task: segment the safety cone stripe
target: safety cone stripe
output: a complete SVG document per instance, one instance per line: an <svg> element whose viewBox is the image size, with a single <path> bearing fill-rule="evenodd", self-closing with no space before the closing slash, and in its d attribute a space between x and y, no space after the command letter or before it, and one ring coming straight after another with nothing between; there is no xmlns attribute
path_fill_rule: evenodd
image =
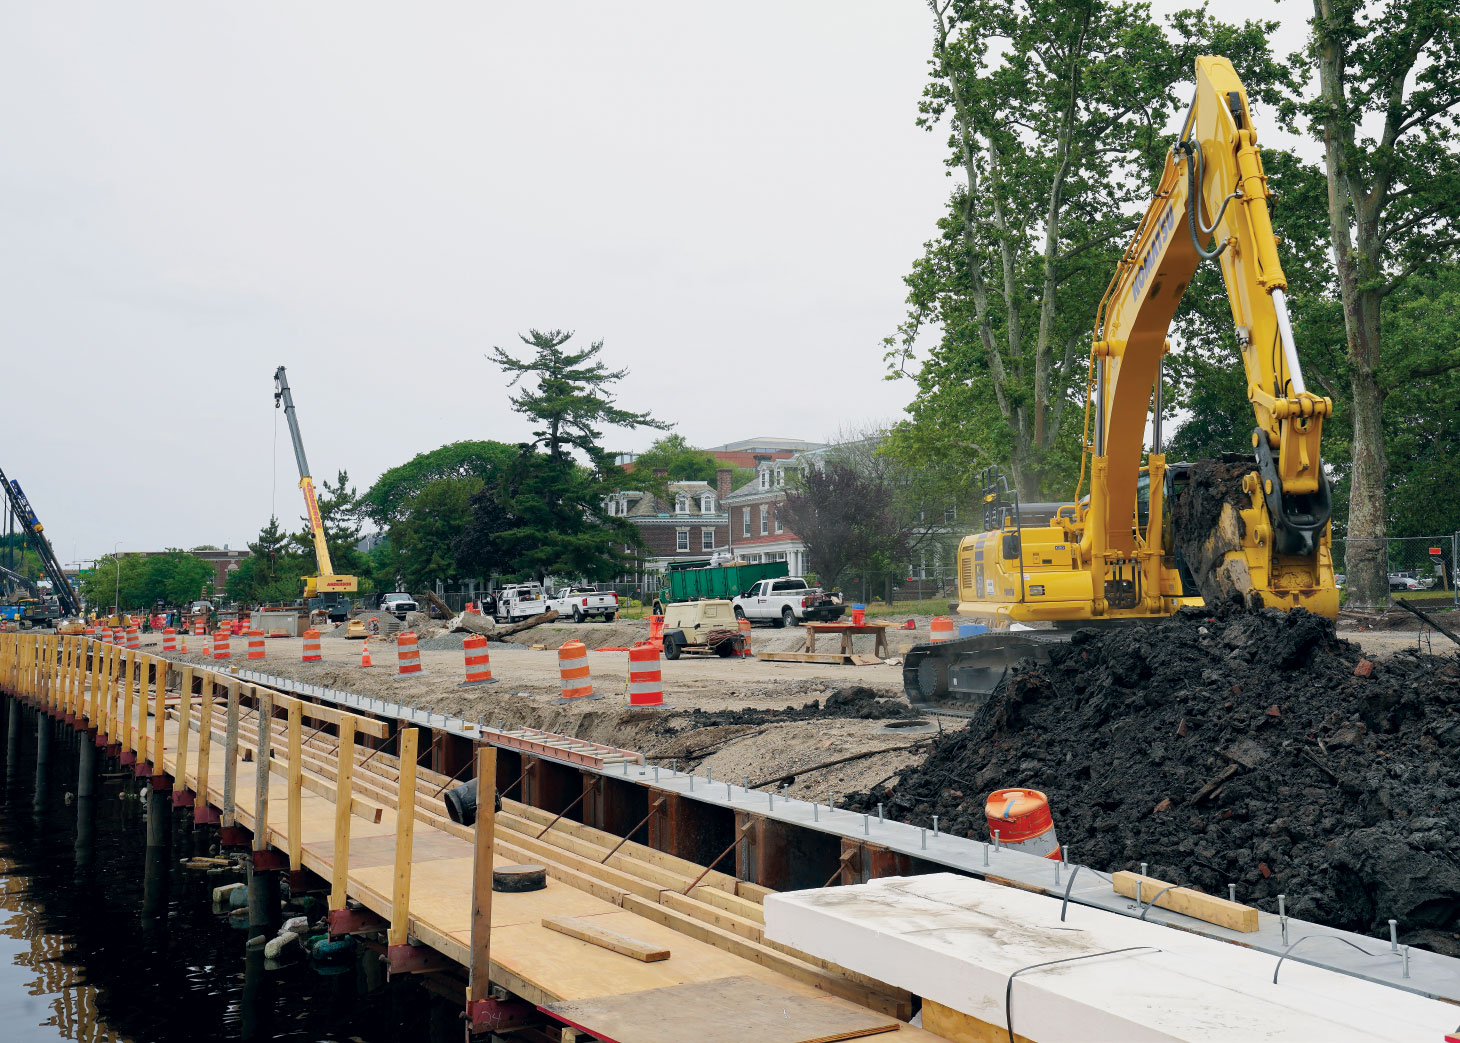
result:
<svg viewBox="0 0 1460 1043"><path fill-rule="evenodd" d="M373 667L373 661L371 656L367 638L362 648L360 667Z"/></svg>

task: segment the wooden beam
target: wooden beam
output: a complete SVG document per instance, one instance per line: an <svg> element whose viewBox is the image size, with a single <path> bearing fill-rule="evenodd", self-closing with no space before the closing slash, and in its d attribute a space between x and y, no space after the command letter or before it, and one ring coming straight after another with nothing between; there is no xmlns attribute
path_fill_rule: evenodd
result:
<svg viewBox="0 0 1460 1043"><path fill-rule="evenodd" d="M163 764L165 752L165 734L166 712L165 703L169 662L163 659L156 659L155 689L153 695L155 717L153 723L154 732L151 747L151 759L155 776L164 774Z"/></svg>
<svg viewBox="0 0 1460 1043"><path fill-rule="evenodd" d="M468 1002L479 1002L488 999L490 991L490 942L495 828L496 776L496 748L488 742L478 746L476 755L477 815L474 829L472 907L470 935L471 955Z"/></svg>
<svg viewBox="0 0 1460 1043"><path fill-rule="evenodd" d="M127 649L124 657L123 710L121 736L124 751L133 750L134 729L133 725L134 709L133 679L137 662L138 654L135 650Z"/></svg>
<svg viewBox="0 0 1460 1043"><path fill-rule="evenodd" d="M1154 898L1156 906L1243 933L1252 933L1258 931L1258 909L1182 887L1173 887L1167 882L1125 871L1116 871L1112 878L1114 890L1121 895L1148 903Z"/></svg>
<svg viewBox="0 0 1460 1043"><path fill-rule="evenodd" d="M288 780L288 849L291 872L297 872L301 867L302 835L302 755L301 751L302 705L295 699L288 707L287 732Z"/></svg>
<svg viewBox="0 0 1460 1043"><path fill-rule="evenodd" d="M551 917L541 919L541 925L545 928L643 962L656 962L670 959L670 950L660 948L620 933L595 926L584 920L570 917Z"/></svg>
<svg viewBox="0 0 1460 1043"><path fill-rule="evenodd" d="M396 843L390 927L388 933L388 944L393 945L405 945L408 940L410 887L413 856L416 763L418 740L418 728L404 728L399 732L400 783L395 828Z"/></svg>
<svg viewBox="0 0 1460 1043"><path fill-rule="evenodd" d="M354 720L347 717L340 725L335 778L336 804L334 826L334 845L332 853L332 883L329 901L329 910L341 910L345 908L348 877L348 868L351 827L351 809L353 801L352 778L354 762Z"/></svg>
<svg viewBox="0 0 1460 1043"><path fill-rule="evenodd" d="M256 704L260 713L258 746L256 760L254 814L255 820L251 847L254 852L268 851L268 804L272 735L271 723L273 710L271 692L265 688L256 690ZM188 729L182 728L179 734L186 734Z"/></svg>
<svg viewBox="0 0 1460 1043"><path fill-rule="evenodd" d="M223 827L232 828L236 826L237 768L238 757L239 709L241 682L235 677L229 681L225 714L225 733L224 737L225 763L221 813L220 820Z"/></svg>
<svg viewBox="0 0 1460 1043"><path fill-rule="evenodd" d="M390 737L390 730L388 722L343 711L333 707L305 701L294 696L271 690L275 706L286 710L297 705L304 717L314 721L332 724L337 727L346 716L355 720L355 731L357 735L366 735L382 739ZM260 685L257 690L264 690Z"/></svg>
<svg viewBox="0 0 1460 1043"><path fill-rule="evenodd" d="M213 675L204 674L199 709L200 739L197 763L197 783L195 799L195 809L207 810L210 767L210 755L214 712L215 682Z"/></svg>
<svg viewBox="0 0 1460 1043"><path fill-rule="evenodd" d="M185 726L178 729L178 734L174 783L181 789L187 789L186 767L191 727ZM194 668L186 664L182 669L182 676L179 708L180 720L184 722L190 722L193 695L192 684L194 677Z"/></svg>

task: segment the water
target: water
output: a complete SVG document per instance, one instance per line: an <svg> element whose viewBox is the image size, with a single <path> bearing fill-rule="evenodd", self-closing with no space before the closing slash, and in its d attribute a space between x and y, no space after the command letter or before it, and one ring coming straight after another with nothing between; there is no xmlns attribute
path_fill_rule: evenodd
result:
<svg viewBox="0 0 1460 1043"><path fill-rule="evenodd" d="M6 731L0 792L0 1039L7 1043L119 1041L129 1043L195 1043L200 1040L377 1041L426 1038L430 1021L442 1022L442 1011L413 980L368 992L363 961L345 973L324 977L302 962L245 979L244 935L211 911L210 889L218 881L182 868L178 859L192 853L190 826L174 817L170 854L150 860L158 897L152 909L144 908L144 883L149 869L143 802L119 796L137 791L138 783L97 756L104 773L98 785L91 830L80 829L84 801L74 797L79 739L68 727L54 726L43 784L37 788L35 716L23 713L12 737L8 700L0 697L0 727Z"/></svg>

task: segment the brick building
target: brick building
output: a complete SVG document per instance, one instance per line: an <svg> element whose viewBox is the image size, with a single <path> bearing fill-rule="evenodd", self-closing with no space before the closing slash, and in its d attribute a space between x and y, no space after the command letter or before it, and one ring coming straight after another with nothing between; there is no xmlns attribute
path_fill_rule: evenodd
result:
<svg viewBox="0 0 1460 1043"><path fill-rule="evenodd" d="M606 499L605 508L610 516L624 517L637 527L648 549L648 554L637 560L634 574L623 576L621 581L642 584L649 573L663 572L668 563L678 560L705 560L716 551L727 551L730 539L729 520L723 501L729 492L733 472L729 467L717 470L715 485L700 481L673 482L668 487L668 501L642 490L618 490Z"/></svg>
<svg viewBox="0 0 1460 1043"><path fill-rule="evenodd" d="M804 544L788 526L784 515L785 485L789 474L802 467L811 465L810 456L813 451L780 459L766 459L757 464L755 478L723 498L729 513L731 552L737 560L753 563L785 561L792 575L804 575L807 565Z"/></svg>
<svg viewBox="0 0 1460 1043"><path fill-rule="evenodd" d="M193 549L185 552L208 563L214 570L212 580L215 592L220 595L226 589L227 577L252 553L247 549L231 549L225 545L222 549ZM139 552L121 552L125 554L135 554L143 557L164 554L168 551L141 551Z"/></svg>

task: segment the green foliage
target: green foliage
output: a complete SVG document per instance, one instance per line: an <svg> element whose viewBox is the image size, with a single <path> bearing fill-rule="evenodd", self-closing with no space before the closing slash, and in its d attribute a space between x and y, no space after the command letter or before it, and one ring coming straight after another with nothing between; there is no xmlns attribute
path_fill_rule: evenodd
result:
<svg viewBox="0 0 1460 1043"><path fill-rule="evenodd" d="M454 543L472 520L471 500L485 487L482 477L471 477L437 480L424 485L411 502L410 512L393 524L379 554L372 550L370 570L381 590L418 589L432 585L437 579L450 580L462 575L457 563Z"/></svg>
<svg viewBox="0 0 1460 1043"><path fill-rule="evenodd" d="M666 469L668 481L705 481L713 486L720 463L708 453L690 446L681 434L670 434L656 441L634 461L635 481L642 483L652 476L655 469Z"/></svg>
<svg viewBox="0 0 1460 1043"><path fill-rule="evenodd" d="M347 472L341 469L333 485L328 479L322 479L316 495L321 520L326 536L326 543L334 570L336 575L356 575L365 563L364 556L356 548L361 539L361 515L360 496L350 484ZM318 566L313 560L315 555L313 537L308 517L303 516L303 529L292 537L296 550L310 559L312 565L303 575L314 575Z"/></svg>
<svg viewBox="0 0 1460 1043"><path fill-rule="evenodd" d="M40 580L44 575L44 569L39 557L31 547L23 532L0 535L0 564L10 570L33 580Z"/></svg>
<svg viewBox="0 0 1460 1043"><path fill-rule="evenodd" d="M543 445L551 457L563 456L569 449L577 449L596 465L601 450L602 427L669 429L670 425L655 419L650 414L627 411L616 405L609 388L626 374L627 370L610 371L597 358L604 345L600 339L581 351L566 351L563 346L573 337L572 331L539 331L534 329L519 338L532 349L531 357L521 361L501 347L494 347L488 358L511 377L508 386L515 387L525 378L535 378L535 386L522 388L511 400L514 410L543 424L535 433L534 447Z"/></svg>
<svg viewBox="0 0 1460 1043"><path fill-rule="evenodd" d="M820 467L810 468L787 489L784 506L790 526L805 544L808 564L823 586L833 589L847 572L854 567L875 571L894 570L906 563L911 525L897 514L895 486L883 475L863 469L844 459L830 458Z"/></svg>
<svg viewBox="0 0 1460 1043"><path fill-rule="evenodd" d="M494 441L462 441L448 444L429 452L419 454L407 463L388 469L359 499L360 513L382 527L410 515L417 497L434 482L450 479L476 478L482 481L489 480L516 455L516 447Z"/></svg>
<svg viewBox="0 0 1460 1043"><path fill-rule="evenodd" d="M933 74L922 101L920 125L931 129L946 121L949 131L947 166L962 177L931 240L907 277L909 316L886 344L891 377L911 376L918 388L909 419L895 435L896 453L908 462L959 458L973 472L990 463L1007 466L1024 497L1073 486L1079 460L1089 336L1098 304L1138 214L1144 208L1169 143L1159 132L1189 100L1185 86L1197 53L1225 53L1239 66L1255 99L1281 100L1292 85L1291 73L1267 54L1271 22L1230 26L1210 20L1202 10L1178 12L1162 27L1144 3L1094 1L1073 6L1052 0L928 0L934 19ZM930 325L941 332L919 366L913 353Z"/></svg>
<svg viewBox="0 0 1460 1043"><path fill-rule="evenodd" d="M122 611L149 610L159 602L166 606L179 606L212 592L213 566L186 551L171 549L160 555L121 554L100 559L95 568L81 576L80 592L85 603L92 608L109 609L115 605Z"/></svg>
<svg viewBox="0 0 1460 1043"><path fill-rule="evenodd" d="M624 484L624 473L600 444L601 426L664 429L668 426L646 413L635 413L615 405L610 388L627 373L609 370L597 358L603 347L601 340L580 353L563 349L572 333L531 331L521 339L533 349L531 357L523 361L496 347L489 358L511 376L510 386L532 377L536 386L524 387L512 400L514 409L539 424L534 442L520 446L516 458L471 499L472 518L455 544L457 563L463 571L542 579L549 575L600 581L624 570L630 560L624 549L642 546L636 527L622 519L607 515L602 502L607 495ZM586 466L573 458L574 449L586 459Z"/></svg>

